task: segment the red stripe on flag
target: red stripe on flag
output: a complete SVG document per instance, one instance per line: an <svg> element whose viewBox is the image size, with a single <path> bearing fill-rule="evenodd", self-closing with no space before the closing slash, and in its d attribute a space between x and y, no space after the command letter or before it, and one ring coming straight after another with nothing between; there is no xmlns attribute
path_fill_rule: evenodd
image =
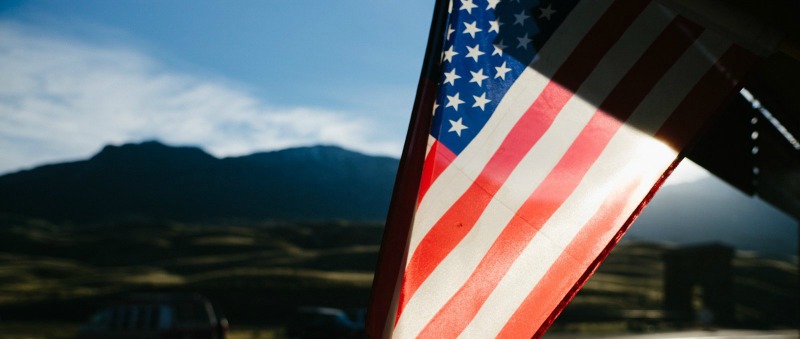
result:
<svg viewBox="0 0 800 339"><path fill-rule="evenodd" d="M417 203L420 202L432 184L438 177L452 162L457 157L454 153L436 139L433 144L425 160L420 183L419 195Z"/></svg>
<svg viewBox="0 0 800 339"><path fill-rule="evenodd" d="M549 127L556 116L573 94L572 90L578 88L596 66L605 54L651 1L618 1L611 5L558 70L541 94L505 138L498 152L494 154L473 184L431 229L423 238L409 260L406 270L396 319L399 319L405 306L422 283L446 256L463 238L472 228L485 207L511 172Z"/></svg>
<svg viewBox="0 0 800 339"><path fill-rule="evenodd" d="M562 256L550 267L540 283L534 288L500 333L499 338L531 337L531 324L542 323L534 337L541 337L546 330L615 246L679 161L676 160L618 231L614 231L618 224L617 217L622 213L625 203L639 183L635 181L610 196L589 223L585 226L581 236L575 238L565 250L571 256ZM682 149L695 135L696 130L691 133L682 132L688 127L699 128L709 116L696 113L717 110L722 102L733 93L731 89L736 87L756 58L752 53L738 46L732 46L699 81L657 133L658 138L668 142L678 149ZM598 254L594 249L598 239L609 239L609 244ZM579 277L574 273L575 261L589 268ZM719 69L729 69L726 75L721 75ZM567 295L559 301L553 298L559 295ZM577 281L572 286L568 285L570 281ZM566 258L574 258L573 262L569 262Z"/></svg>
<svg viewBox="0 0 800 339"><path fill-rule="evenodd" d="M447 337L457 336L469 323L514 262L537 232L570 195L600 155L619 128L647 95L655 84L702 32L702 27L677 17L656 39L608 96L556 166L527 200L497 239L468 280L438 313L422 332L422 337L442 336Z"/></svg>

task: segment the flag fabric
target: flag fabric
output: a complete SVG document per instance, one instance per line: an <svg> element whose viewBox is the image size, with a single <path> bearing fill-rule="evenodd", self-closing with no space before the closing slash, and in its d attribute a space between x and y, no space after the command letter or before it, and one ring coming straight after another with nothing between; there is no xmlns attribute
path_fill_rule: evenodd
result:
<svg viewBox="0 0 800 339"><path fill-rule="evenodd" d="M406 242L404 254L391 254L403 261L384 329L370 333L373 337L416 338L524 338L541 335L616 243L679 160L681 152L727 98L739 88L742 77L757 58L752 53L712 31L651 0L528 1L524 0L453 0L447 21L441 60L441 74L414 216L408 239L392 239Z"/></svg>

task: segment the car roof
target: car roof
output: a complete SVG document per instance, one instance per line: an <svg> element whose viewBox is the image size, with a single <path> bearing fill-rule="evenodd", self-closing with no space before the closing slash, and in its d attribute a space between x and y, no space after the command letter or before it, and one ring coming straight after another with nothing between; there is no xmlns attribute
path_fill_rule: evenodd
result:
<svg viewBox="0 0 800 339"><path fill-rule="evenodd" d="M298 313L318 314L331 315L342 315L346 313L343 310L335 308L327 307L309 306L304 307L299 307L297 310Z"/></svg>

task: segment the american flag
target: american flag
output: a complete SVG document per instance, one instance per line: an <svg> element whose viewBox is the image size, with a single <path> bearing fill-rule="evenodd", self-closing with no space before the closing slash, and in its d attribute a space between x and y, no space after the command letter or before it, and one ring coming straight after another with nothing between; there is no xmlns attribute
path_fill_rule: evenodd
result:
<svg viewBox="0 0 800 339"><path fill-rule="evenodd" d="M414 217L408 239L404 253L386 254L399 257L403 266L384 329L370 334L400 338L475 338L540 336L605 257L681 158L680 153L731 93L735 93L743 76L756 59L753 54L723 37L653 1L637 0L604 1L456 0L451 3L441 58L442 75L438 88Z"/></svg>

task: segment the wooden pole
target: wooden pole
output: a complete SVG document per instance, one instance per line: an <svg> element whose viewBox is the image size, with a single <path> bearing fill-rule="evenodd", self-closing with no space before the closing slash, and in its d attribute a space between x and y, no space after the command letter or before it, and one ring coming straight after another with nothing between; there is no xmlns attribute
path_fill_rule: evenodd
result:
<svg viewBox="0 0 800 339"><path fill-rule="evenodd" d="M366 333L371 338L389 337L393 326L396 309L398 287L405 265L409 235L413 219L432 116L432 111L441 74L441 54L446 29L449 0L437 0L435 6L423 64L404 147L400 162L385 226L380 252L374 277L366 323Z"/></svg>

